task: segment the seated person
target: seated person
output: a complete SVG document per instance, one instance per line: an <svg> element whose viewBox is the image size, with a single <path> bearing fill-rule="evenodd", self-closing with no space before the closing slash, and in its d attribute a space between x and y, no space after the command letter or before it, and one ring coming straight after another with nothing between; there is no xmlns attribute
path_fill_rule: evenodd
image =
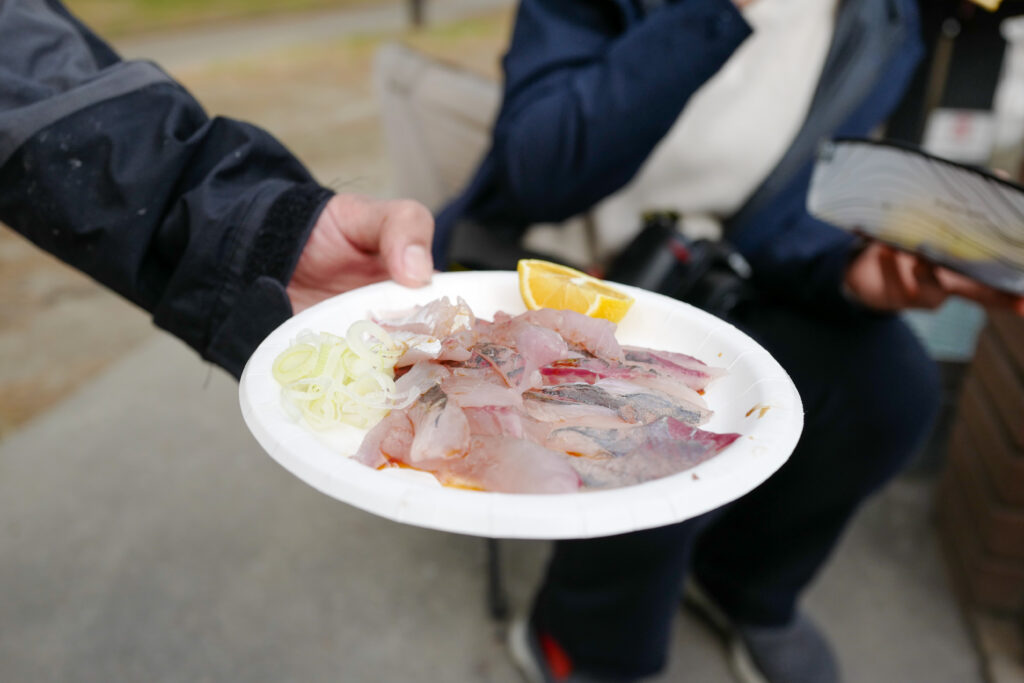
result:
<svg viewBox="0 0 1024 683"><path fill-rule="evenodd" d="M490 149L468 186L438 217L434 262L451 264L452 254L471 254L481 233L504 254L515 254L528 228L590 211L595 220L595 253L558 255L575 266L603 266L631 240L643 210L670 210L728 240L749 262L758 299L732 309L730 320L771 352L790 373L805 403L805 431L789 461L761 487L726 507L677 525L606 538L558 542L527 621L512 649L526 668L545 680L629 680L657 673L664 665L673 617L687 576L690 596L726 628L742 680L782 683L828 683L839 679L839 666L824 634L799 608L800 596L822 567L859 504L900 471L928 431L941 393L933 363L894 312L912 306L935 307L953 293L1022 311L1021 302L909 255L858 239L807 215L805 201L815 149L828 136L865 136L885 120L898 101L922 54L914 0L522 0L504 67L504 94Z"/></svg>

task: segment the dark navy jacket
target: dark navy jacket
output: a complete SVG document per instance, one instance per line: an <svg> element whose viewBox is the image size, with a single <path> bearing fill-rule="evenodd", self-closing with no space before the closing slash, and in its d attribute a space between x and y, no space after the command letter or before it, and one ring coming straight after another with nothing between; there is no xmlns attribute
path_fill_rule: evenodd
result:
<svg viewBox="0 0 1024 683"><path fill-rule="evenodd" d="M436 221L435 263L446 264L453 226L467 219L514 241L531 223L560 221L585 211L629 182L676 120L691 95L717 71L750 33L750 28L730 0L522 0L505 65L504 99L493 132L492 146L464 193L443 210ZM832 136L863 136L882 123L898 102L922 54L915 0L845 0L840 8L832 44L807 119L789 151L747 203L726 222L726 235L752 264L758 286L808 306L845 306L839 286L854 238L809 216L804 206L814 153L820 141Z"/></svg>

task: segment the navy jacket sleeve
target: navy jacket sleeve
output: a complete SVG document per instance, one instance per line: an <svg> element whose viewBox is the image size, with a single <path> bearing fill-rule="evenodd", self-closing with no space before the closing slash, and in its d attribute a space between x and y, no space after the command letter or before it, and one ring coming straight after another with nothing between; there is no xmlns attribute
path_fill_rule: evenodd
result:
<svg viewBox="0 0 1024 683"><path fill-rule="evenodd" d="M439 215L435 259L444 263L450 229L463 216L511 237L531 223L560 221L585 211L629 182L675 121L691 95L723 65L751 31L730 0L684 0L662 3L638 0L522 0L510 49L504 61L506 78L504 100L493 134L493 145L468 189ZM760 288L799 303L827 308L846 305L839 285L856 239L809 216L804 206L812 155L808 153L803 169L773 191L775 201L750 215L729 234L754 267ZM914 0L893 0L886 7L902 15L906 29L876 84L829 135L865 135L883 120L896 103L920 56ZM856 24L872 30L869 18ZM660 5L647 13L642 7Z"/></svg>
<svg viewBox="0 0 1024 683"><path fill-rule="evenodd" d="M508 196L495 211L505 220L527 223L562 220L587 209L628 182L673 124L690 96L723 65L751 30L730 0L680 0L666 3L645 14L636 0L524 0L520 6L511 45L504 61L505 89L502 109L495 126L492 152L497 183ZM480 206L477 215L486 218L488 207Z"/></svg>
<svg viewBox="0 0 1024 683"><path fill-rule="evenodd" d="M154 322L237 376L261 338L292 313L285 289L309 231L331 192L317 184L300 162L266 132L247 124L223 118L210 119L191 95L152 63L124 61L54 0L5 0L0 3L0 220L46 250L154 314Z"/></svg>
<svg viewBox="0 0 1024 683"><path fill-rule="evenodd" d="M813 169L813 157L783 186L778 188L770 202L750 214L743 212L730 227L730 239L751 264L757 287L780 298L826 313L848 314L869 312L844 296L842 285L847 266L860 244L859 238L811 216L805 205ZM892 4L900 9L901 23L899 43L874 76L873 83L840 123L828 133L835 137L865 137L889 117L900 101L919 64L923 52L915 3L911 0L896 0Z"/></svg>

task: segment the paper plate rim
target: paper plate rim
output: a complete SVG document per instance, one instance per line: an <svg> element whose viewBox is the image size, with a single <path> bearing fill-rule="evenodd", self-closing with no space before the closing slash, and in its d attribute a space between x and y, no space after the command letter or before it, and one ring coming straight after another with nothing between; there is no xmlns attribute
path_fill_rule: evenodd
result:
<svg viewBox="0 0 1024 683"><path fill-rule="evenodd" d="M661 479L615 489L557 494L517 494L469 491L424 484L420 474L376 471L333 452L312 431L288 419L280 405L279 390L270 373L272 361L297 333L323 317L345 308L352 310L368 302L390 300L424 303L440 296L464 296L473 307L472 295L517 287L514 272L504 271L437 273L427 288L408 289L389 281L370 285L330 298L290 318L267 336L247 362L239 384L239 402L244 421L256 440L276 462L304 482L323 493L371 513L398 522L433 529L485 537L545 539L582 538L610 535L675 523L702 514L749 492L781 467L795 447L804 423L801 399L788 374L768 352L734 326L688 304L655 293L615 283L637 299L622 326L646 309L666 311L706 333L702 346L713 340L739 353L726 359L730 368L740 367L755 379L743 392L755 408L766 388L772 392L770 421L748 413L744 419L750 426L734 444L699 466ZM350 322L365 316L365 310L355 317L341 315L336 333L343 333ZM518 296L518 289L505 297L512 303ZM716 389L714 384L708 391L709 403ZM699 350L682 351L698 356Z"/></svg>

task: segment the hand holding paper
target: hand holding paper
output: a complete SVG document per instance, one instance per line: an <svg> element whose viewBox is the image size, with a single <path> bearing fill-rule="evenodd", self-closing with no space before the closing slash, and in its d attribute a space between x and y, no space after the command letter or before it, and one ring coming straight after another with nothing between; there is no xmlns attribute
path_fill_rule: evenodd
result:
<svg viewBox="0 0 1024 683"><path fill-rule="evenodd" d="M949 296L960 296L977 302L987 307L1011 310L1019 315L1024 315L1024 297L1008 294L982 284L968 277L932 263L914 254L893 248L879 242L870 242L851 263L846 274L845 285L849 294L864 306L883 311L896 311L912 308L934 309L943 304Z"/></svg>
<svg viewBox="0 0 1024 683"><path fill-rule="evenodd" d="M878 244L862 251L851 265L845 285L867 305L889 311L909 307L934 307L951 295L965 296L987 305L1017 307L1016 301L1024 294L1024 188L978 168L961 165L908 146L863 140L839 140L822 146L812 179L806 207L818 219L894 248L883 251ZM997 297L996 289L1007 294Z"/></svg>

